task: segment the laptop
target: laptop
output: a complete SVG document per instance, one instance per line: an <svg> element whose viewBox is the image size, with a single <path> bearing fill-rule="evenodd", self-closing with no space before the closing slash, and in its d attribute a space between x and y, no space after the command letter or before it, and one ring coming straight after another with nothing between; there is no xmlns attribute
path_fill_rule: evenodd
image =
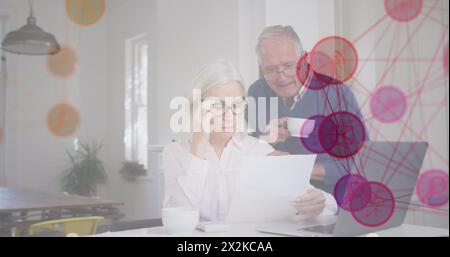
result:
<svg viewBox="0 0 450 257"><path fill-rule="evenodd" d="M233 193L232 199L225 222L228 223L267 222L284 221L296 215L296 209L290 204L294 199L309 189L312 170L317 155L290 155L288 156L254 156L244 157L237 177L236 178L235 188L232 189Z"/></svg>
<svg viewBox="0 0 450 257"><path fill-rule="evenodd" d="M391 191L394 204L390 206L392 213L382 215L388 215L382 224L370 223L370 213L365 216L360 215L363 211L356 210L353 212L340 208L333 222L316 222L307 226L302 223L283 222L279 223L271 223L260 226L257 230L261 232L295 236L354 236L371 233L382 230L399 226L403 223L414 192L415 185L429 144L422 142L375 142L367 141L365 145L353 159L351 171L354 175L358 169L363 177L370 182L377 182L383 184ZM378 210L381 211L386 211L386 206ZM364 220L369 218L368 222Z"/></svg>

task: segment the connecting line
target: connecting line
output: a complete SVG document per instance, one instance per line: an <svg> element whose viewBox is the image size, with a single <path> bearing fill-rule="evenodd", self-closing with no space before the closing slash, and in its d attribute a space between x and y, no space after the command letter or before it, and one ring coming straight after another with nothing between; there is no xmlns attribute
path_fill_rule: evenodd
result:
<svg viewBox="0 0 450 257"><path fill-rule="evenodd" d="M419 97L416 97L415 100L414 105L413 103L412 109L409 114L408 116L408 120L410 118L412 114L414 109L415 109L416 105L417 102ZM432 65L430 65L429 69L428 67L427 75L423 81L424 84L427 81L429 73L430 73ZM402 137L405 131L405 127L404 126L400 135L400 139ZM387 168L386 166L386 169L384 173L383 178L383 180L385 176L390 165L390 162ZM394 172L393 174L391 174L390 178L389 178L387 183L391 181L389 180L392 179L395 174ZM433 58L436 58L437 52L439 51L436 51ZM396 150L395 148L394 153ZM437 3L436 1L435 5ZM409 154L409 151L408 152Z"/></svg>
<svg viewBox="0 0 450 257"><path fill-rule="evenodd" d="M437 209L424 205L411 203L409 202L398 201L394 201L397 203L400 203L405 204L416 207L426 208L429 209L439 212L443 212L448 214L448 210Z"/></svg>
<svg viewBox="0 0 450 257"><path fill-rule="evenodd" d="M375 28L389 16L386 14L369 27L367 30L362 33L362 34L352 41L353 44L355 44L360 40L372 30Z"/></svg>
<svg viewBox="0 0 450 257"><path fill-rule="evenodd" d="M327 102L331 111L331 113L334 113L334 111L331 103L328 97L329 89L329 84L326 89L327 91L328 92L323 91L325 100L326 101L325 105L325 107ZM358 173L360 173L360 172L356 163L354 159L354 156L350 156L350 158L353 162L353 164L357 170ZM341 163L341 162L338 158L337 162L341 164L344 168L344 170L347 170L350 174L350 167L345 167L345 164ZM337 126L338 128L339 130L339 126ZM340 101L340 99L337 100ZM349 157L345 158L348 159L348 158ZM338 86L337 84L336 86ZM336 90L338 90L337 88ZM340 132L342 132L341 130ZM319 136L320 138L320 135ZM348 151L348 148L347 149Z"/></svg>

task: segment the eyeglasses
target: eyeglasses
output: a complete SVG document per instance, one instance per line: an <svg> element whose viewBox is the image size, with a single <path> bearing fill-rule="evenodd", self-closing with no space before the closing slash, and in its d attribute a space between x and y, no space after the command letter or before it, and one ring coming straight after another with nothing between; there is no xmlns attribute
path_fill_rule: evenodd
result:
<svg viewBox="0 0 450 257"><path fill-rule="evenodd" d="M202 102L207 102L206 107L211 113L214 116L219 116L223 115L229 110L231 110L233 114L238 115L244 113L247 105L246 101L242 98L242 101L241 101L234 103L230 106L227 105L225 101L221 100L202 100Z"/></svg>
<svg viewBox="0 0 450 257"><path fill-rule="evenodd" d="M280 73L284 73L285 76L289 76L290 77L295 76L296 64L296 62L289 62L281 65L281 67L278 66L276 67L263 68L262 70L264 77L268 80L273 80L277 78Z"/></svg>

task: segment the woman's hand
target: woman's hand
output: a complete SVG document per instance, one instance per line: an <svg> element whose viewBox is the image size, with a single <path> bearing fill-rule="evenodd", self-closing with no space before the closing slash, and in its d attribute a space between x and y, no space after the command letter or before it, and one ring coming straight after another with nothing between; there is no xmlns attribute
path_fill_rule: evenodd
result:
<svg viewBox="0 0 450 257"><path fill-rule="evenodd" d="M298 211L299 213L306 217L311 217L319 215L323 210L325 207L326 198L324 194L321 190L313 188L309 190L305 193L295 199L292 204Z"/></svg>
<svg viewBox="0 0 450 257"><path fill-rule="evenodd" d="M194 131L192 134L191 148L190 150L191 154L200 158L205 159L202 155L202 151L204 148L209 142L210 137L210 133L207 131L211 128L204 129L203 124L203 120L206 115L208 111L203 108L200 106L195 106L193 112L193 128L200 128L200 131Z"/></svg>
<svg viewBox="0 0 450 257"><path fill-rule="evenodd" d="M325 181L326 177L326 170L324 166L319 164L315 164L312 171L311 179L314 180L321 181Z"/></svg>

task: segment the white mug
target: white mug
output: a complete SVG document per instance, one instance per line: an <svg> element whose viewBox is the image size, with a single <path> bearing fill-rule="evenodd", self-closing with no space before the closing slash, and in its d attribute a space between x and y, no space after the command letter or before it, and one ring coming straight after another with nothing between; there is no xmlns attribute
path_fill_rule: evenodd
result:
<svg viewBox="0 0 450 257"><path fill-rule="evenodd" d="M293 118L289 117L287 121L287 128L293 137L302 137L307 138L311 134L314 129L315 121L313 120L297 118Z"/></svg>
<svg viewBox="0 0 450 257"><path fill-rule="evenodd" d="M192 233L199 222L199 211L188 207L175 207L171 208L162 208L162 223L167 229L168 234L175 235L188 235Z"/></svg>

